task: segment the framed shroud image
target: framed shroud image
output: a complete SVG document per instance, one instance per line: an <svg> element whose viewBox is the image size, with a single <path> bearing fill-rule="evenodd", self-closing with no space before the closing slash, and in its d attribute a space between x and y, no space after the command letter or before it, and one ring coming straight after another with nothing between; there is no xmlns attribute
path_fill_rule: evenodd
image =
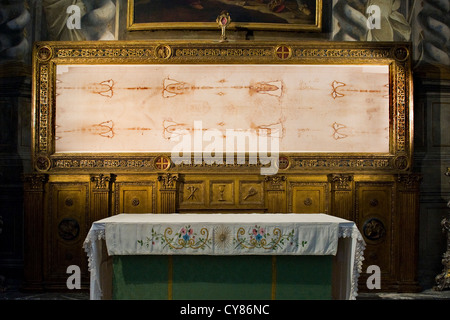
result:
<svg viewBox="0 0 450 320"><path fill-rule="evenodd" d="M127 27L128 31L139 30L180 29L217 29L216 18L223 11L227 11L231 17L230 29L268 30L287 31L320 31L322 27L322 0L284 0L250 1L204 0L182 0L170 1L158 0L154 1L140 0L128 0L127 17Z"/></svg>
<svg viewBox="0 0 450 320"><path fill-rule="evenodd" d="M370 265L380 266L383 291L416 291L419 287L417 282L419 187L421 176L413 172L413 97L410 44L394 42L308 42L131 41L87 42L37 42L33 51L32 159L33 172L24 177L26 234L34 250L27 252L27 288L66 286L68 264L84 265L84 279L89 279L82 244L92 222L121 213L294 213L299 214L324 213L356 222L366 244L363 271ZM365 289L368 275L362 271L359 281L361 290Z"/></svg>
<svg viewBox="0 0 450 320"><path fill-rule="evenodd" d="M271 148L280 157L276 169L295 172L313 169L402 171L411 168L412 138L413 134L411 93L410 54L408 45L391 43L362 44L350 43L252 43L171 42L167 43L141 42L48 42L36 44L34 54L33 155L35 169L42 172L58 170L101 169L153 171L160 169L156 164L159 158L170 159L175 150L194 152L194 139L200 140L201 150L224 155L222 160L211 163L225 170L255 170L259 163L250 162L250 154ZM171 167L199 169L212 164L207 161L189 161L169 162ZM243 135L246 141L244 146L227 141L227 134ZM237 166L230 162L230 154L246 154L246 159ZM188 142L191 148L181 147Z"/></svg>

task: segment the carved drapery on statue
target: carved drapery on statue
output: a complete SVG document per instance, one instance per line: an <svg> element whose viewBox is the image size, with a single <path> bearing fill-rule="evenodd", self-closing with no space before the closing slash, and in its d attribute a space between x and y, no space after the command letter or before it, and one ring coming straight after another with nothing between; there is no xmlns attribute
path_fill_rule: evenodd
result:
<svg viewBox="0 0 450 320"><path fill-rule="evenodd" d="M443 231L446 237L446 250L442 256L442 261L443 268L442 272L435 277L436 284L433 288L434 290L439 291L450 288L450 216L446 216L441 222L442 231ZM446 176L450 176L450 168L447 168ZM447 204L447 207L450 208L450 200Z"/></svg>
<svg viewBox="0 0 450 320"><path fill-rule="evenodd" d="M30 52L30 44L27 39L25 32L27 26L31 19L30 14L26 6L25 1L21 0L15 1L6 1L2 0L0 3L1 8L0 13L0 59L17 60L22 61L27 60L27 57Z"/></svg>
<svg viewBox="0 0 450 320"><path fill-rule="evenodd" d="M116 11L115 4L110 0L43 0L43 6L50 40L69 41L96 40L114 40L114 35L111 31L111 23L115 17Z"/></svg>

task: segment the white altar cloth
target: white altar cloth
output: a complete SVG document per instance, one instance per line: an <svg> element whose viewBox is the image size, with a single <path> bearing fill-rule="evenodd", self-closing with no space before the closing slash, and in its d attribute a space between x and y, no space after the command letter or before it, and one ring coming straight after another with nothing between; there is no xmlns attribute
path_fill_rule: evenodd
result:
<svg viewBox="0 0 450 320"><path fill-rule="evenodd" d="M213 255L332 255L336 257L337 268L334 272L339 283L338 298L355 299L357 294L357 283L362 263L365 244L354 222L324 214L174 214L120 214L94 222L83 245L88 257L91 276L91 299L100 299L102 294L101 270L105 268L107 256L120 255L141 255L145 254L162 255L196 254Z"/></svg>

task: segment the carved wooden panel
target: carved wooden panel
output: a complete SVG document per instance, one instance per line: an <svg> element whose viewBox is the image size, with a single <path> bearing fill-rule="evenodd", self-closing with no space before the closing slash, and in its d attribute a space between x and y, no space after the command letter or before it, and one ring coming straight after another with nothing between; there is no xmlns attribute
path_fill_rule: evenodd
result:
<svg viewBox="0 0 450 320"><path fill-rule="evenodd" d="M88 201L89 197L88 193L89 187L88 183L68 182L63 182L59 183L50 183L50 198L49 205L50 213L47 217L46 228L47 241L46 254L47 259L44 269L44 274L46 279L59 280L59 284L65 288L66 271L68 266L73 265L80 266L82 274L86 277L88 275L86 254L82 246L90 226L88 226L87 219L89 213L88 206Z"/></svg>
<svg viewBox="0 0 450 320"><path fill-rule="evenodd" d="M235 181L231 180L215 180L210 182L210 193L209 204L214 206L233 205L236 203L235 190Z"/></svg>
<svg viewBox="0 0 450 320"><path fill-rule="evenodd" d="M239 181L239 205L250 205L260 207L264 207L264 186L263 181L247 180Z"/></svg>
<svg viewBox="0 0 450 320"><path fill-rule="evenodd" d="M116 214L121 213L151 213L155 212L155 206L154 185L150 183L130 183L117 183L116 188Z"/></svg>
<svg viewBox="0 0 450 320"><path fill-rule="evenodd" d="M392 279L396 271L394 261L395 250L393 236L394 238L392 221L394 189L394 183L357 182L356 187L356 221L366 244L366 249L364 253L365 259L363 269L364 271L370 265L376 265L380 267L383 278L388 281Z"/></svg>
<svg viewBox="0 0 450 320"><path fill-rule="evenodd" d="M179 195L180 201L180 208L206 208L207 204L207 186L205 181L197 180L188 180L180 183Z"/></svg>
<svg viewBox="0 0 450 320"><path fill-rule="evenodd" d="M342 218L349 220L354 220L353 191L353 182L354 178L353 175L345 174L329 174L328 178L331 184L331 210L330 214Z"/></svg>
<svg viewBox="0 0 450 320"><path fill-rule="evenodd" d="M215 210L224 211L238 211L247 210L260 212L265 210L266 206L265 199L266 199L265 188L263 177L253 176L224 176L220 175L214 176L198 175L183 175L183 178L179 180L178 195L177 193L179 204L177 210L194 212L197 211L204 211L211 212Z"/></svg>
<svg viewBox="0 0 450 320"><path fill-rule="evenodd" d="M301 182L291 182L291 212L296 213L328 213L328 187L327 183Z"/></svg>
<svg viewBox="0 0 450 320"><path fill-rule="evenodd" d="M265 176L266 192L267 192L266 197L267 212L272 213L285 213L287 208L286 203L287 203L286 198L286 176L282 175L276 175L272 176Z"/></svg>
<svg viewBox="0 0 450 320"><path fill-rule="evenodd" d="M44 194L44 187L48 177L40 174L28 174L24 176L24 233L28 243L35 243L33 247L26 245L24 247L24 274L25 278L24 285L25 289L42 289L43 272L42 259L45 255L43 249L43 239L47 239L44 232L44 219L45 221L44 206L45 201Z"/></svg>

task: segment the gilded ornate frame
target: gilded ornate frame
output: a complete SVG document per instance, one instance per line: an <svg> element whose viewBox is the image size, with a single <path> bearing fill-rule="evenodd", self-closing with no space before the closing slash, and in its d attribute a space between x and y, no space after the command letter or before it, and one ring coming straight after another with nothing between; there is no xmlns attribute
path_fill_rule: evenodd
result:
<svg viewBox="0 0 450 320"><path fill-rule="evenodd" d="M232 21L228 28L229 29L267 30L286 31L307 31L320 32L322 29L322 0L315 0L316 4L314 10L310 13L314 15L314 23L308 24L265 23L261 22L246 22L234 21L233 15L231 17ZM134 0L127 0L127 31L134 31L172 29L201 29L205 30L210 29L217 29L218 25L215 21L207 22L146 22L136 23L134 17L135 7ZM222 11L218 8L217 16Z"/></svg>
<svg viewBox="0 0 450 320"><path fill-rule="evenodd" d="M206 64L341 64L377 65L384 64L389 66L390 88L389 98L390 112L390 152L386 154L348 153L306 153L282 154L284 165L279 168L280 172L300 173L305 172L347 172L351 171L395 173L408 172L412 167L413 139L413 111L411 63L411 46L406 43L306 42L237 42L175 41L171 42L125 41L114 41L110 42L39 42L34 45L33 52L32 160L34 170L38 172L101 172L105 171L128 172L196 172L207 173L220 168L221 172L234 172L259 173L260 166L246 163L230 165L186 164L176 165L170 162L170 155L145 153L109 154L55 154L55 107L56 65L63 64ZM169 160L169 165L160 167L161 159Z"/></svg>

